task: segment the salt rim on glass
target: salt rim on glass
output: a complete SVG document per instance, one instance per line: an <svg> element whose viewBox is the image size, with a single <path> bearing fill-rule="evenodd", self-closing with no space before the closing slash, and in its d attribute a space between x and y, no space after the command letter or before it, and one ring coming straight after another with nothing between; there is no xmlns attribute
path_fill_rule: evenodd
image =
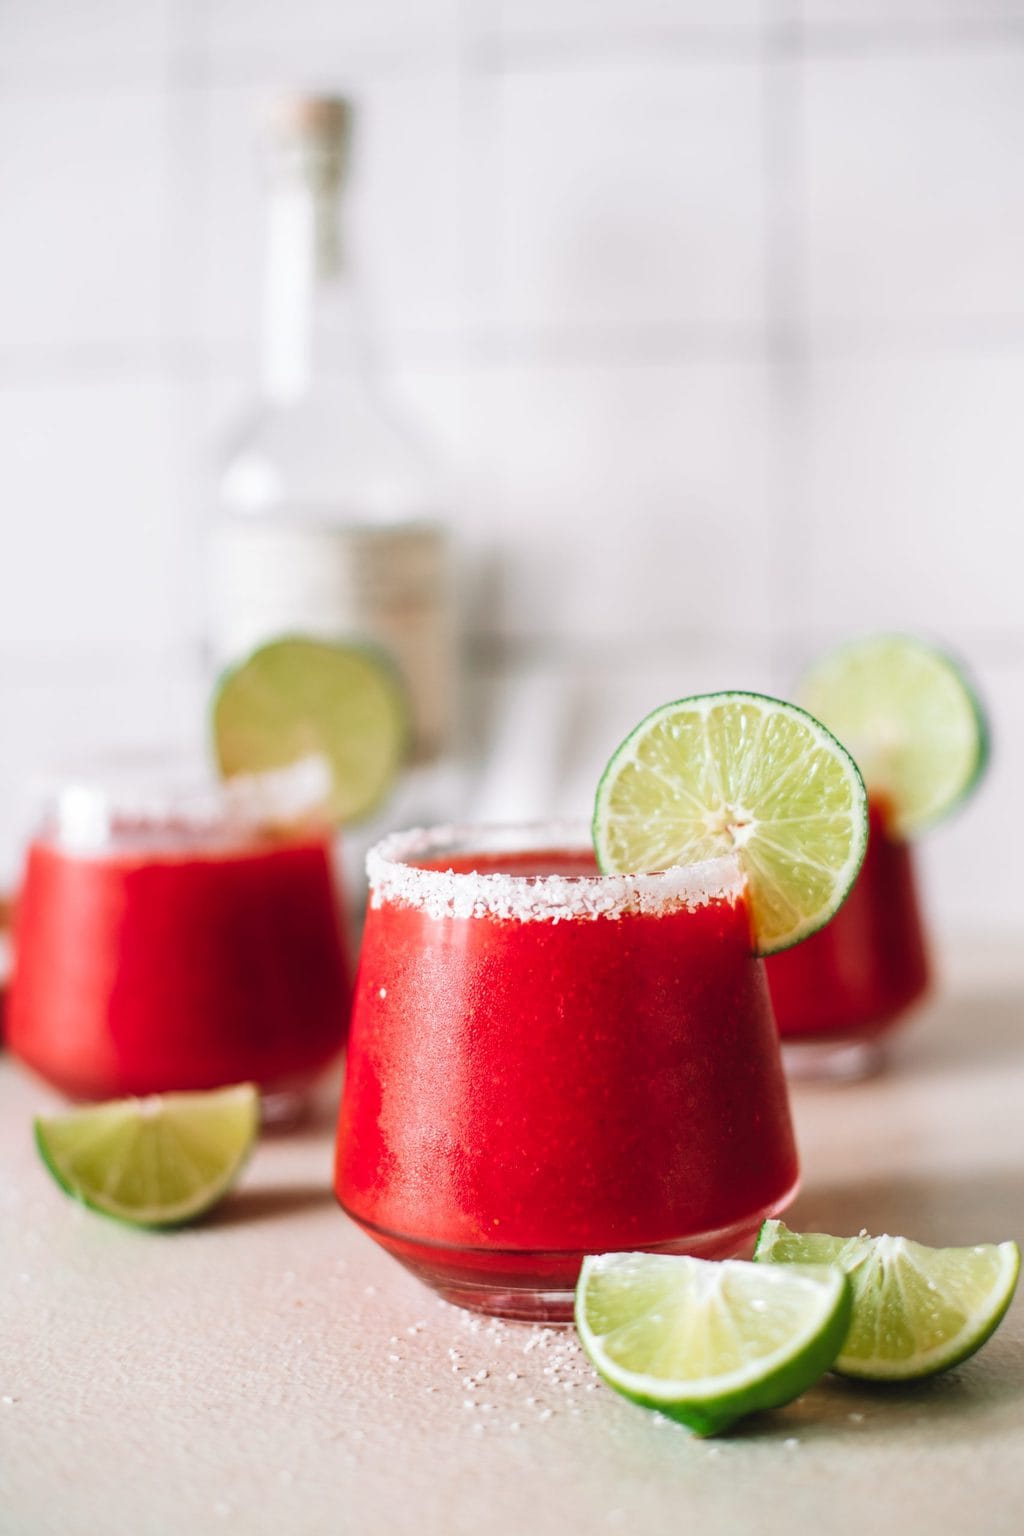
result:
<svg viewBox="0 0 1024 1536"><path fill-rule="evenodd" d="M414 829L389 835L368 851L366 865L372 908L386 904L410 907L436 919L491 917L519 922L613 919L628 915L650 915L705 906L714 899L735 904L747 887L739 858L733 854L686 866L675 866L656 873L549 875L465 872L423 867L416 860L507 853L577 853L591 850L590 829L586 822L558 822L479 826L453 825Z"/></svg>
<svg viewBox="0 0 1024 1536"><path fill-rule="evenodd" d="M325 820L323 809L331 789L331 766L321 754L311 754L285 767L218 780L202 765L164 764L159 757L114 759L108 764L41 785L38 793L50 802L49 836L69 853L87 855L103 851L115 840L159 847L174 833L185 834L199 846L230 844L259 830L296 830Z"/></svg>

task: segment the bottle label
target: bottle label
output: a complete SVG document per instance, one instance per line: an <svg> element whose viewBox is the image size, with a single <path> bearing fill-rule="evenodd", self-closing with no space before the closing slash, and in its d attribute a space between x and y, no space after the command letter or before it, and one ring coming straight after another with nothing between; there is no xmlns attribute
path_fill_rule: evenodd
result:
<svg viewBox="0 0 1024 1536"><path fill-rule="evenodd" d="M277 635L297 633L372 643L386 650L404 678L410 699L414 756L421 761L435 756L446 746L452 723L454 652L453 606L447 549L441 530L429 523L385 528L311 525L240 517L218 523L213 540L213 638L218 660L230 662Z"/></svg>

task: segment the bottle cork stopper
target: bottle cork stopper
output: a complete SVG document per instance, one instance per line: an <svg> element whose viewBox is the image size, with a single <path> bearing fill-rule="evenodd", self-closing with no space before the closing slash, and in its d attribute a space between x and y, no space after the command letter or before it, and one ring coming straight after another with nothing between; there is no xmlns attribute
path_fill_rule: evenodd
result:
<svg viewBox="0 0 1024 1536"><path fill-rule="evenodd" d="M270 122L272 139L275 149L289 156L311 157L339 176L343 170L348 156L354 112L351 101L346 98L297 93L279 98L272 107Z"/></svg>

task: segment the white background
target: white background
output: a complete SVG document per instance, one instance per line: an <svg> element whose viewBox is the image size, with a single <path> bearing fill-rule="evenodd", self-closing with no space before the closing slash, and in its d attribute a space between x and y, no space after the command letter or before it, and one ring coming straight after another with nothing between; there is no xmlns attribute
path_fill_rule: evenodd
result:
<svg viewBox="0 0 1024 1536"><path fill-rule="evenodd" d="M452 516L470 572L468 647L482 782L477 804L489 814L584 810L599 769L621 733L667 696L726 685L788 690L800 665L828 641L872 627L910 628L943 641L971 662L994 716L994 769L975 802L927 842L931 907L945 933L1013 928L1024 919L1019 787L1024 780L1024 619L1020 597L1024 469L1024 0L373 0L2 0L0 45L0 866L14 868L21 788L31 773L86 747L176 740L199 730L203 547L212 455L254 380L262 255L261 120L280 87L344 89L359 103L354 234L394 386L452 466Z"/></svg>

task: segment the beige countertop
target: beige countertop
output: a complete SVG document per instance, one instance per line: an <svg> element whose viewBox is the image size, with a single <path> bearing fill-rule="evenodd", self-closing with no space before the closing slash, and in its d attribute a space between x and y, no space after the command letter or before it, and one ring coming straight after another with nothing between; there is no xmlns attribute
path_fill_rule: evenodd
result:
<svg viewBox="0 0 1024 1536"><path fill-rule="evenodd" d="M980 1356L945 1377L909 1390L870 1390L828 1379L790 1407L749 1422L731 1437L707 1442L618 1398L596 1380L570 1334L479 1320L440 1303L349 1224L331 1200L332 1093L324 1093L324 1113L302 1133L263 1140L238 1189L207 1224L171 1235L129 1231L77 1208L53 1187L33 1152L30 1117L55 1101L8 1059L0 1062L0 1531L5 1536L193 1536L234 1531L253 1536L355 1536L563 1536L572 1532L788 1536L803 1529L874 1536L954 1533L1019 1536L1024 1518L1024 1296ZM972 951L940 996L896 1043L887 1075L848 1088L798 1087L793 1097L805 1179L791 1222L833 1231L894 1230L936 1244L1024 1237L1024 954Z"/></svg>

